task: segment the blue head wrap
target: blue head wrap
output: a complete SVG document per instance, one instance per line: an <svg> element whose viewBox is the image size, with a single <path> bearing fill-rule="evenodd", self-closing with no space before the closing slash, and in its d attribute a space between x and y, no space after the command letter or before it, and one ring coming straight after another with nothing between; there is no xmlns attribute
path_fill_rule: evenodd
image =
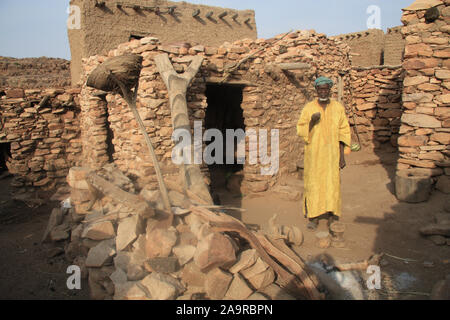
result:
<svg viewBox="0 0 450 320"><path fill-rule="evenodd" d="M317 79L316 79L315 83L315 87L321 86L322 85L327 84L331 87L329 88L333 87L334 84L332 80L326 77L322 76Z"/></svg>

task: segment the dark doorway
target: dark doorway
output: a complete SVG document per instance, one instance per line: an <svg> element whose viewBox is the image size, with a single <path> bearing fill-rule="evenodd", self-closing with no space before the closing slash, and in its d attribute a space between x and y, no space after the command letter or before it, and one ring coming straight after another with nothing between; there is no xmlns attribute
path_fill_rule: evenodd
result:
<svg viewBox="0 0 450 320"><path fill-rule="evenodd" d="M11 157L11 147L10 143L0 143L0 174L4 173L4 172L8 171L7 163Z"/></svg>
<svg viewBox="0 0 450 320"><path fill-rule="evenodd" d="M215 164L209 165L209 169L211 180L211 190L217 204L223 204L224 200L230 196L241 197L240 187L243 179L243 164L239 164L237 158L238 154L237 151L238 139L234 137L234 147L227 144L226 134L228 129L236 130L241 129L245 132L245 127L243 113L241 106L243 98L243 86L208 84L206 90L207 102L208 104L205 121L205 129L217 129L222 133L224 145L223 146L223 164ZM227 150L233 154L228 156L234 159L233 163L227 162ZM207 146L215 141L205 143Z"/></svg>

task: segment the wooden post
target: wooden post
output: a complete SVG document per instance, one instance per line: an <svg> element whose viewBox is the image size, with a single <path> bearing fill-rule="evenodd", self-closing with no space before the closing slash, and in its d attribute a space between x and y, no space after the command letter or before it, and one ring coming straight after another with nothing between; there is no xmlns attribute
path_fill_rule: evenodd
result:
<svg viewBox="0 0 450 320"><path fill-rule="evenodd" d="M198 56L194 57L188 69L182 74L178 74L174 69L167 54L161 54L154 58L157 67L165 84L168 89L172 118L172 123L174 131L180 129L185 129L191 135L191 129L187 107L186 96L187 90L190 84L202 65L203 57ZM182 164L180 170L182 173L182 181L187 187L186 193L189 190L196 194L208 204L214 204L208 188L205 182L199 166L194 164Z"/></svg>
<svg viewBox="0 0 450 320"><path fill-rule="evenodd" d="M165 185L164 181L159 164L150 139L140 116L137 110L136 105L137 94L138 90L139 82L137 82L134 92L133 98L130 90L126 88L124 84L119 80L111 72L111 78L115 81L122 91L122 95L132 111L136 120L138 123L140 130L144 137L150 153L155 169L159 186L165 209L169 212L172 212L169 198L167 189Z"/></svg>

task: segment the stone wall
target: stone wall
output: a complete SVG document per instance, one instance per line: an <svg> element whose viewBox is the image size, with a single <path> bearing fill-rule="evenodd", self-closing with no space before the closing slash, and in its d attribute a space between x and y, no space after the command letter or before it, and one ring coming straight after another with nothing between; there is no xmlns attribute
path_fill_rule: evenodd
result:
<svg viewBox="0 0 450 320"><path fill-rule="evenodd" d="M371 149L380 147L385 143L389 143L396 148L402 112L403 69L400 67L395 67L379 66L381 67L363 68L353 68L351 73L352 77L352 94L354 115L349 120L352 125L356 124L356 129L359 134L362 145Z"/></svg>
<svg viewBox="0 0 450 320"><path fill-rule="evenodd" d="M404 9L402 20L405 26L401 29L406 40L405 59L403 65L405 72L403 99L404 113L400 133L399 144L400 158L398 168L403 169L415 168L432 169L433 175L442 174L445 168L445 173L450 174L450 170L446 169L448 163L450 136L450 53L449 45L450 19L450 1L429 0L415 3ZM439 18L432 22L426 22L425 16L426 10L436 5L439 11Z"/></svg>
<svg viewBox="0 0 450 320"><path fill-rule="evenodd" d="M13 174L15 178L12 184L15 187L38 187L46 189L54 188L59 184L64 182L69 168L80 164L81 144L80 137L78 96L80 89L16 89L6 90L6 95L0 99L0 143L8 146L10 154L4 155L9 172Z"/></svg>
<svg viewBox="0 0 450 320"><path fill-rule="evenodd" d="M70 85L70 61L56 58L28 58L20 59L5 57L0 57L0 91L6 88L20 88L24 89L47 88L65 87Z"/></svg>
<svg viewBox="0 0 450 320"><path fill-rule="evenodd" d="M303 105L314 96L313 80L319 75L328 75L337 82L339 71L349 72L348 48L344 43L329 39L325 35L304 31L299 31L291 34L280 42L274 44L272 40L242 40L216 47L195 46L189 49L184 47L163 45L153 38L146 38L122 44L116 49L109 52L110 57L132 52L142 55L144 59L137 104L164 171L168 172L177 170L170 159L173 146L171 138L172 130L167 90L158 72L153 59L157 54L168 53L176 70L180 72L186 69L194 55L199 55L205 58L202 66L188 91L187 97L189 113L192 121L204 121L208 103L205 92L207 84L217 84L223 79L225 67L237 62L267 45L271 45L251 59L243 63L224 84L241 86L243 91L243 100L241 105L246 129L278 129L280 137L280 171L278 175L264 176L260 174L261 165L248 165L248 156L243 172L242 192L263 192L276 183L278 176L298 171L296 164L302 159L303 145L301 140L296 134L296 124ZM83 162L93 168L100 168L112 158L115 163L124 174L137 176L144 180L154 179L152 162L136 123L130 110L120 96L109 94L105 97L95 97L96 90L83 86L81 94L81 121L83 148ZM299 62L311 64L309 69L283 72L275 67L282 62ZM88 75L98 64L107 58L102 56L94 56L84 60L85 74L83 78L84 84ZM349 106L350 98L349 90L350 78L348 74L344 78L345 95ZM108 123L110 128L109 135L114 137L108 142ZM113 145L114 153L108 153L108 145L110 150Z"/></svg>
<svg viewBox="0 0 450 320"><path fill-rule="evenodd" d="M81 10L81 29L68 30L71 49L72 63L71 68L73 85L77 84L80 78L81 70L81 59L98 54L105 54L120 44L128 41L133 37L143 37L150 36L159 38L162 43L191 42L201 43L205 45L218 46L227 41L234 41L246 38L256 39L257 35L255 13L251 10L238 10L191 4L184 2L173 2L161 0L146 0L136 1L132 0L110 1L82 0L71 0L71 5L77 5ZM169 7L176 6L173 13L169 13ZM196 10L200 10L197 16L193 16ZM103 6L96 4L104 2ZM226 16L220 17L226 11Z"/></svg>

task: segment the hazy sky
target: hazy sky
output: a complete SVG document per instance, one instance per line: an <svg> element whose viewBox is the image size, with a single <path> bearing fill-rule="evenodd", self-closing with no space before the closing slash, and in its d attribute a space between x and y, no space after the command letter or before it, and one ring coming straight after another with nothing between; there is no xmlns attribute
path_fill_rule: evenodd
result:
<svg viewBox="0 0 450 320"><path fill-rule="evenodd" d="M370 16L367 12L368 6L375 5L380 8L381 26L384 30L389 27L401 25L400 19L403 9L415 0L270 0L191 0L186 2L239 9L255 9L258 34L259 38L267 38L293 30L314 29L319 32L331 35L367 30L367 22ZM43 56L70 59L70 52L66 29L67 11L69 0L0 0L0 56L4 56L21 58L26 57L38 57Z"/></svg>

